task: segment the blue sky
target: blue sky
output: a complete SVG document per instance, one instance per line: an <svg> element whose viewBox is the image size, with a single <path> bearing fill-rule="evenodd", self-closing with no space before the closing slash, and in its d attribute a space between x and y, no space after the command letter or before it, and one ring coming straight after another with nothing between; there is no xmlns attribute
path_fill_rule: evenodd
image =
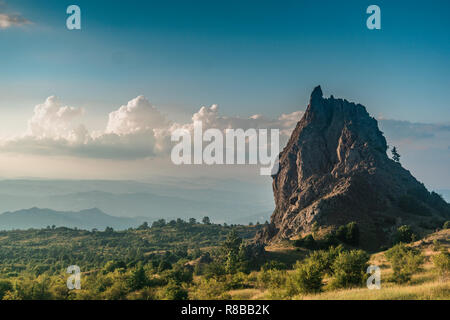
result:
<svg viewBox="0 0 450 320"><path fill-rule="evenodd" d="M6 10L19 13L34 23L27 26L0 31L2 71L0 76L1 94L7 97L1 104L1 108L28 108L53 93L69 104L90 106L93 113L108 110L140 94L146 95L154 104L166 107L168 112L191 114L200 106L218 103L224 113L247 115L258 113L270 115L294 111L304 106L311 88L320 83L326 93L362 102L376 116L422 122L434 122L450 119L447 90L450 86L450 20L447 15L450 9L449 1L378 1L382 15L382 30L372 31L365 27L367 1L109 1L32 1L6 0ZM68 31L65 27L66 7L74 2L82 9L82 31Z"/></svg>
<svg viewBox="0 0 450 320"><path fill-rule="evenodd" d="M57 95L65 105L83 108L86 112L84 123L92 130L106 127L108 114L139 95L143 95L164 114L176 121L186 121L204 105L218 104L222 115L247 117L254 114L262 114L271 118L305 109L311 90L320 83L325 93L362 103L374 117L424 123L439 123L438 131L448 133L450 114L448 91L450 87L450 1L168 1L44 0L38 1L0 0L0 14L19 15L32 23L0 29L0 135L16 134L25 131L35 105L43 103L48 96ZM66 7L72 4L80 5L82 15L82 31L66 30ZM376 3L381 9L381 30L367 30L365 8ZM448 136L443 135L434 153L441 155L434 166L442 171L449 159ZM447 177L437 171L428 173L428 184L446 188ZM418 141L419 146L408 147L419 155L421 148L431 143L413 131L408 141ZM404 160L420 172L421 165L415 156L406 152Z"/></svg>

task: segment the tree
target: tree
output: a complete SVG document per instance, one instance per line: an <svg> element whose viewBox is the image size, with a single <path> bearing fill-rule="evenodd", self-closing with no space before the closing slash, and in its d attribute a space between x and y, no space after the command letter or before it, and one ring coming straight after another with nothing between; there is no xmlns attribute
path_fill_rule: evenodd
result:
<svg viewBox="0 0 450 320"><path fill-rule="evenodd" d="M148 282L148 278L147 277L144 269L141 263L139 263L137 267L132 271L131 276L129 280L129 286L131 290L136 291L134 290L139 290L146 286Z"/></svg>
<svg viewBox="0 0 450 320"><path fill-rule="evenodd" d="M397 243L401 242L404 243L408 243L412 242L415 238L415 235L412 229L409 225L401 225L397 230L397 232L395 238L395 242Z"/></svg>
<svg viewBox="0 0 450 320"><path fill-rule="evenodd" d="M174 282L171 281L165 288L164 293L164 298L168 300L187 300L188 298L188 292L179 285Z"/></svg>
<svg viewBox="0 0 450 320"><path fill-rule="evenodd" d="M323 272L319 263L311 258L307 258L303 263L297 263L295 272L292 278L293 285L294 291L298 291L302 293L313 293L321 291L323 284Z"/></svg>
<svg viewBox="0 0 450 320"><path fill-rule="evenodd" d="M351 222L345 225L342 225L337 229L336 234L336 238L342 242L348 244L355 246L359 245L359 230L358 226L355 222Z"/></svg>
<svg viewBox="0 0 450 320"><path fill-rule="evenodd" d="M414 273L418 271L424 260L424 258L418 249L407 247L404 243L400 243L386 251L385 255L387 259L392 265L393 273L391 280L398 283L403 283L409 281Z"/></svg>
<svg viewBox="0 0 450 320"><path fill-rule="evenodd" d="M392 155L392 158L395 162L400 163L400 157L401 157L397 150L398 149L394 146L391 151Z"/></svg>
<svg viewBox="0 0 450 320"><path fill-rule="evenodd" d="M149 229L149 227L148 222L144 222L136 229L141 230L145 230Z"/></svg>
<svg viewBox="0 0 450 320"><path fill-rule="evenodd" d="M450 255L448 251L443 251L433 256L432 260L435 267L440 277L445 281L448 277L450 274Z"/></svg>
<svg viewBox="0 0 450 320"><path fill-rule="evenodd" d="M189 224L191 224L192 225L197 223L196 219L194 218L190 218L189 220Z"/></svg>
<svg viewBox="0 0 450 320"><path fill-rule="evenodd" d="M164 227L166 224L166 220L164 219L160 219L156 221L155 220L152 224L152 227Z"/></svg>
<svg viewBox="0 0 450 320"><path fill-rule="evenodd" d="M114 231L115 230L111 227L107 226L105 229L105 233L113 233Z"/></svg>
<svg viewBox="0 0 450 320"><path fill-rule="evenodd" d="M203 224L209 225L210 223L211 225L210 218L206 216L205 216L202 220Z"/></svg>
<svg viewBox="0 0 450 320"><path fill-rule="evenodd" d="M4 280L0 280L0 300L2 300L5 295L8 291L12 291L13 290L13 286L11 282Z"/></svg>
<svg viewBox="0 0 450 320"><path fill-rule="evenodd" d="M354 286L358 286L362 285L366 275L366 270L368 266L369 256L367 253L361 250L352 250L350 251L343 251L339 253L334 262L332 266L332 272L334 276L332 286L338 288L346 288Z"/></svg>

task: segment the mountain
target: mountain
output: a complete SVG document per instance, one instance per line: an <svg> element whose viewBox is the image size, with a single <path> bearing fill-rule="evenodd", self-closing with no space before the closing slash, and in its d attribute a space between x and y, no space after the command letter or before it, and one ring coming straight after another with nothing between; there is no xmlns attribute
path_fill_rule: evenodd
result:
<svg viewBox="0 0 450 320"><path fill-rule="evenodd" d="M142 217L149 222L162 218L167 220L179 218L186 219L192 217L198 219L208 215L215 223L236 223L235 219L248 222L255 221L255 216L263 212L271 212L274 208L273 201L270 196L271 192L270 184L266 184L269 177L263 177L263 183L259 182L235 181L231 179L214 179L198 178L186 179L180 178L174 181L167 178L146 182L113 180L109 181L105 180L0 180L0 212L11 211L34 207L47 208L57 211L77 211L89 208L97 208L113 216L122 217Z"/></svg>
<svg viewBox="0 0 450 320"><path fill-rule="evenodd" d="M280 154L280 165L278 173L273 176L273 190L276 206L271 218L271 224L256 239L261 241L270 242L306 234L317 228L321 230L334 230L339 226L355 220L360 230L361 246L370 249L375 249L390 242L393 233L399 225L408 224L413 226L418 230L422 228L433 228L449 217L450 213L449 205L436 193L431 193L406 170L399 163L388 158L386 140L379 128L376 120L369 115L364 106L333 97L325 98L319 85L312 92L307 110L293 132L287 145Z"/></svg>
<svg viewBox="0 0 450 320"><path fill-rule="evenodd" d="M114 217L107 214L96 208L78 211L79 212L61 211L56 211L49 209L42 209L34 207L33 208L10 212L6 212L0 215L0 230L25 229L33 228L37 229L44 228L55 225L57 227L64 226L64 227L90 230L95 228L99 230L103 230L107 227L111 227L117 230L123 230L132 227L136 227L143 221L135 218L124 218Z"/></svg>

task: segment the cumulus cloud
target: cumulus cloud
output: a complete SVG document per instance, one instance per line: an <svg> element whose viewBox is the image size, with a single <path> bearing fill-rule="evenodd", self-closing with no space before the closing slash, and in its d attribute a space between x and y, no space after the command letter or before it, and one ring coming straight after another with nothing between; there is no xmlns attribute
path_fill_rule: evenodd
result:
<svg viewBox="0 0 450 320"><path fill-rule="evenodd" d="M109 114L109 118L106 130L107 133L114 133L120 135L125 135L140 132L150 131L154 129L166 127L168 123L167 119L143 96L139 96L130 101L125 105L121 106L118 110L114 111Z"/></svg>
<svg viewBox="0 0 450 320"><path fill-rule="evenodd" d="M4 29L16 26L22 26L26 24L30 24L31 23L29 20L18 14L12 14L0 13L0 29Z"/></svg>
<svg viewBox="0 0 450 320"><path fill-rule="evenodd" d="M36 105L28 123L27 130L22 135L0 141L0 152L6 152L51 155L66 155L78 157L113 159L138 159L165 156L169 155L172 147L171 134L177 129L182 128L192 132L196 121L202 121L203 130L214 128L224 131L228 129L280 129L280 148L285 145L297 123L303 115L303 111L297 111L286 114L282 114L276 118L270 118L259 114L248 117L228 116L221 115L217 105L203 106L192 115L191 121L184 123L172 122L143 96L138 96L108 114L106 127L102 130L90 131L83 123L85 109L63 105L54 95L46 99L43 103ZM450 136L450 125L442 124L427 124L393 120L380 120L380 126L391 145L401 146L401 150L422 150L426 148L442 149L448 152L448 143Z"/></svg>
<svg viewBox="0 0 450 320"><path fill-rule="evenodd" d="M214 128L221 130L240 128L246 130L250 128L261 129L280 129L282 145L286 142L291 132L302 115L303 111L297 111L290 114L283 114L275 120L257 114L247 118L235 116L231 117L220 115L218 106L202 107L192 117L191 122L185 123L177 123L169 120L143 96L138 96L108 115L108 121L104 130L90 132L81 122L84 112L82 108L63 106L54 95L46 99L44 103L35 106L33 115L28 122L28 130L22 135L2 142L0 150L8 152L41 154L48 155L66 155L82 157L114 159L134 159L168 155L173 144L170 139L173 131L182 128L192 131L194 127L194 122L201 121L203 125L203 130Z"/></svg>
<svg viewBox="0 0 450 320"><path fill-rule="evenodd" d="M85 128L81 127L77 128L75 132L72 128L74 119L80 117L84 111L82 108L78 108L66 106L62 106L58 99L54 96L48 97L44 103L36 105L34 109L34 114L28 122L28 129L26 134L33 137L41 139L49 138L50 139L60 139L60 138L72 140L74 138L85 134Z"/></svg>

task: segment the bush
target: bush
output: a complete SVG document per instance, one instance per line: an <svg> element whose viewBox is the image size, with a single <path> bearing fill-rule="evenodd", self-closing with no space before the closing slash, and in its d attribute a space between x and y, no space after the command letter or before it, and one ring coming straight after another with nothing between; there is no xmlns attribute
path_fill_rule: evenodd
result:
<svg viewBox="0 0 450 320"><path fill-rule="evenodd" d="M282 270L268 269L270 270L263 270L258 274L257 279L258 286L259 288L268 289L277 289L283 287L286 283L287 274L286 271Z"/></svg>
<svg viewBox="0 0 450 320"><path fill-rule="evenodd" d="M226 274L226 271L224 265L216 261L215 261L205 266L204 274L205 278L209 279L210 278L217 278L222 276Z"/></svg>
<svg viewBox="0 0 450 320"><path fill-rule="evenodd" d="M450 255L448 251L442 252L437 254L433 256L432 260L435 267L439 275L443 280L447 279L450 273Z"/></svg>
<svg viewBox="0 0 450 320"><path fill-rule="evenodd" d="M0 280L0 300L2 300L4 296L8 291L12 291L13 290L13 286L12 286L11 282L4 280Z"/></svg>
<svg viewBox="0 0 450 320"><path fill-rule="evenodd" d="M139 290L145 287L148 283L149 282L142 264L139 264L131 273L131 275L129 279L128 284L129 287L132 291Z"/></svg>
<svg viewBox="0 0 450 320"><path fill-rule="evenodd" d="M172 282L172 281L177 284L186 283L191 283L193 279L193 272L190 268L186 267L181 264L175 264L171 270L165 271L164 276L164 277L167 281Z"/></svg>
<svg viewBox="0 0 450 320"><path fill-rule="evenodd" d="M272 260L263 264L261 268L263 271L272 270L286 270L287 268L286 264L282 262L276 260Z"/></svg>
<svg viewBox="0 0 450 320"><path fill-rule="evenodd" d="M302 293L313 293L320 292L322 288L323 284L322 282L323 278L323 274L320 263L309 258L302 263L296 263L296 269L291 279L291 284L293 288L293 293L297 292Z"/></svg>
<svg viewBox="0 0 450 320"><path fill-rule="evenodd" d="M317 248L317 245L314 237L310 234L306 236L305 237L294 241L294 246L299 247L307 248L308 249L313 250Z"/></svg>
<svg viewBox="0 0 450 320"><path fill-rule="evenodd" d="M345 288L362 285L366 277L366 271L368 266L369 256L367 253L361 250L353 250L349 251L343 251L339 253L334 262L332 266L332 272L334 276L332 283L332 287L337 288Z"/></svg>
<svg viewBox="0 0 450 320"><path fill-rule="evenodd" d="M410 281L412 275L420 270L420 266L423 264L424 258L420 252L420 251L414 248L407 247L405 244L401 243L396 245L387 251L386 251L385 255L387 259L392 265L393 273L391 281L398 283L404 283Z"/></svg>
<svg viewBox="0 0 450 320"><path fill-rule="evenodd" d="M450 221L445 221L445 223L443 225L443 229L450 229Z"/></svg>
<svg viewBox="0 0 450 320"><path fill-rule="evenodd" d="M412 229L409 225L403 225L398 228L395 237L395 243L401 243L399 242L405 243L409 243L415 240L416 237Z"/></svg>
<svg viewBox="0 0 450 320"><path fill-rule="evenodd" d="M344 243L351 245L356 246L359 244L359 229L356 223L357 222L351 222L346 225L342 225L337 229L336 234L337 239Z"/></svg>
<svg viewBox="0 0 450 320"><path fill-rule="evenodd" d="M169 282L169 284L164 288L164 292L163 293L164 299L171 300L187 300L188 298L188 292L179 285L174 282Z"/></svg>
<svg viewBox="0 0 450 320"><path fill-rule="evenodd" d="M343 250L342 244L337 247L331 247L327 250L324 250L316 251L310 254L309 258L312 260L316 261L318 263L321 270L324 274L332 275L333 273L332 265L336 259Z"/></svg>

